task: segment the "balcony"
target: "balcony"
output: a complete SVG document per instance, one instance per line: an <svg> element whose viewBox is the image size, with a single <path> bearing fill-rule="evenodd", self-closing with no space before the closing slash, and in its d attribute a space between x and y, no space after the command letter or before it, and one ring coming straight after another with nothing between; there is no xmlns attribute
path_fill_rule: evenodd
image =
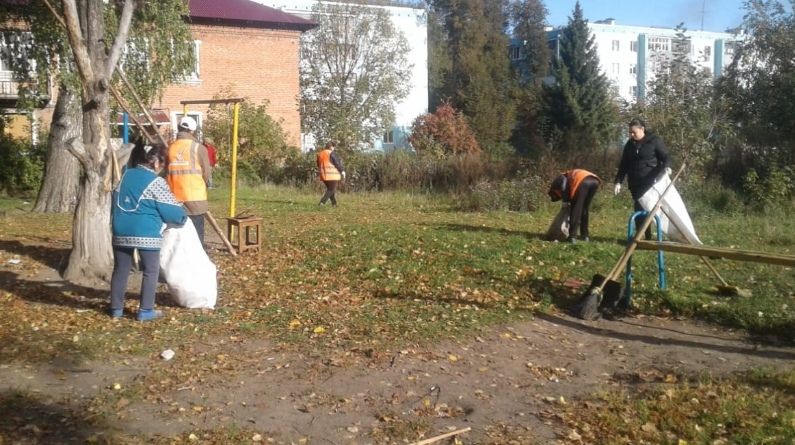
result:
<svg viewBox="0 0 795 445"><path fill-rule="evenodd" d="M13 73L9 71L0 71L0 108L16 108L18 100L20 99L20 88L24 83L14 79ZM51 90L48 84L40 97L40 103L36 106L43 107L49 102ZM27 82L27 86L32 86L30 82Z"/></svg>

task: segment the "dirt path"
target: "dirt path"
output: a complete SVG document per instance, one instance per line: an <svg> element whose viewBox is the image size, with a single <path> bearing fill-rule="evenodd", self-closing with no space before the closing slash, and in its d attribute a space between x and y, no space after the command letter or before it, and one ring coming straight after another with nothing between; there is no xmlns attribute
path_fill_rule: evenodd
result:
<svg viewBox="0 0 795 445"><path fill-rule="evenodd" d="M115 402L110 427L127 434L172 436L178 433L234 424L256 431L276 443L346 444L373 443L399 429L428 425L428 437L468 425L473 430L462 437L463 443L484 443L491 437L510 430L512 436L547 444L566 434L565 428L554 420L555 405L572 402L595 391L621 385L652 384L702 372L720 376L755 367L792 367L795 348L765 346L749 343L743 334L689 321L644 317L610 321L585 322L560 315L541 315L531 321L490 329L472 339L407 350L333 357L316 356L287 352L270 343L238 342L226 339L200 344L175 345L176 357L167 363L158 357L119 357L85 364L51 363L40 367L0 364L0 391L20 389L41 395L44 404L76 407L118 383L123 388L147 379L156 383L157 373L191 358L218 362L218 357L234 358L235 366L208 371L201 379L168 385L156 397L122 398ZM77 426L67 435L67 443L81 443L90 433Z"/></svg>

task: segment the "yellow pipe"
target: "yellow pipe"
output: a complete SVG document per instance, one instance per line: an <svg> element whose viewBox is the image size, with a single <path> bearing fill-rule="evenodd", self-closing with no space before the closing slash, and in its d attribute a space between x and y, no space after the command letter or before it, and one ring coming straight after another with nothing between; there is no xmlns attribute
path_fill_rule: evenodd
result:
<svg viewBox="0 0 795 445"><path fill-rule="evenodd" d="M231 168L231 181L230 202L229 206L230 210L230 217L234 217L236 213L235 205L236 199L236 188L237 166L238 133L238 126L239 122L238 118L239 114L239 103L235 101L233 108L233 118L232 141Z"/></svg>

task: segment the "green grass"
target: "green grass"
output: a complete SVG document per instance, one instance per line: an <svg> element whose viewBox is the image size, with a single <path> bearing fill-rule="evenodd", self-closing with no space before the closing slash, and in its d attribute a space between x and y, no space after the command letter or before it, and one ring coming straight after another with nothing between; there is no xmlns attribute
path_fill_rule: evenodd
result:
<svg viewBox="0 0 795 445"><path fill-rule="evenodd" d="M263 252L233 258L220 251L212 254L219 267L219 308L211 313L166 308L168 319L156 323L154 333L128 320L114 324L104 313L107 290L85 288L67 289L25 280L43 268L61 265L69 249L71 215L7 214L0 232L0 264L18 280L0 293L8 321L0 358L31 361L44 360L67 351L73 357L92 357L105 352L151 353L176 340L183 342L214 336L267 337L298 348L383 349L464 335L492 325L532 316L535 311L565 310L583 291L572 286L573 279L588 283L594 273L607 273L621 253L631 204L627 196L614 197L599 193L592 212L592 242L572 245L541 240L557 207L547 203L534 213L497 212L479 213L459 212L450 198L402 193L339 194L340 207L317 206L320 190L268 186L238 190L237 210L264 217ZM706 320L731 328L743 328L768 340L795 341L795 303L793 271L783 267L721 260L714 263L730 283L752 290L753 298L724 297L714 294L715 279L695 257L667 254L668 290L658 291L654 253L638 252L633 258L635 277L633 300L637 311L649 314L685 316ZM705 244L793 254L795 227L792 218L780 217L722 215L699 203L693 220ZM228 214L228 189L211 190L211 208L218 219ZM20 257L24 264L10 267L8 259ZM130 297L131 313L137 303Z"/></svg>
<svg viewBox="0 0 795 445"><path fill-rule="evenodd" d="M266 186L238 190L237 210L264 217L262 251L234 258L219 250L211 253L220 273L218 307L214 312L165 307L165 295L158 297L167 317L147 325L128 318L114 322L105 313L109 291L31 279L62 264L70 245L71 215L41 215L12 210L0 216L0 271L6 284L0 291L4 320L0 336L0 362L40 363L59 357L75 362L98 357L154 355L168 346L191 358L155 369L121 393L102 391L90 405L102 419L118 395L138 399L173 390L188 375L197 382L220 370L237 370L249 365L235 355L210 355L200 346L209 340L243 348L248 340L268 340L279 346L335 356L350 352L378 360L407 345L428 344L471 334L488 327L531 317L536 311L564 311L583 292L571 283L589 282L594 273L607 273L621 254L631 205L628 196L597 195L592 214L592 242L571 245L541 239L557 208L546 203L533 213L497 212L475 213L457 211L453 198L401 193L339 194L340 207L317 206L321 190ZM784 443L793 430L793 374L760 372L721 381L706 378L637 392L612 392L573 407L568 420L573 426L587 418L589 430L617 438L615 443L678 443L768 443ZM647 314L692 317L733 329L742 328L764 341L795 342L795 276L791 268L720 260L713 263L730 283L753 291L751 298L717 296L713 291L717 281L696 257L667 254L668 289L658 290L655 254L638 251L633 259L635 282L633 300L636 311ZM696 230L707 245L795 254L795 223L789 215L722 214L701 201L692 204ZM248 440L254 432L233 427L195 432L201 443L228 443ZM424 425L397 418L378 426L386 437L399 436L413 441ZM228 214L228 189L211 190L211 206L217 220ZM7 403L38 403L28 394L14 394ZM0 209L26 208L21 201L0 200ZM84 426L86 438L95 436L94 424ZM594 413L573 409L609 406ZM0 429L11 432L14 422L0 425ZM128 298L129 313L138 303ZM502 433L519 437L524 431ZM690 399L700 400L700 410Z"/></svg>
<svg viewBox="0 0 795 445"><path fill-rule="evenodd" d="M563 417L568 426L582 434L585 442L596 441L607 444L647 443L670 444L791 444L795 439L795 370L776 373L763 370L757 370L731 378L719 379L704 377L681 383L653 385L634 393L623 391L601 393L587 401L581 400L566 410Z"/></svg>

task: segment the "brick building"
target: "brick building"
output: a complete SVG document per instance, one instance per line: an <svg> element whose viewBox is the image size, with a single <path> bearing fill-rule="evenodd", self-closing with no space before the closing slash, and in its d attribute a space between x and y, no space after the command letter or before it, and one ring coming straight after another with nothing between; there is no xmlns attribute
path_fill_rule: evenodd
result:
<svg viewBox="0 0 795 445"><path fill-rule="evenodd" d="M189 0L190 15L189 20L191 33L195 43L197 66L190 78L170 86L165 90L159 103L154 104L154 108L162 108L167 113L174 129L183 111L180 101L211 99L221 91L230 87L236 97L245 97L258 106L265 100L269 101L268 112L275 120L282 122L282 126L287 135L287 143L299 148L301 131L298 100L299 92L299 39L301 33L314 27L314 22L249 0ZM188 114L194 116L201 125L208 106L190 105Z"/></svg>
<svg viewBox="0 0 795 445"><path fill-rule="evenodd" d="M189 0L190 17L186 17L194 40L197 62L194 72L190 78L167 87L159 102L151 105L159 111L154 114L158 122L169 121L174 129L183 109L179 101L211 99L223 89L231 88L236 97L245 97L258 106L265 100L269 101L268 112L274 119L281 122L289 145L300 147L300 119L298 102L299 88L299 40L301 33L315 27L315 23L307 19L247 0ZM0 34L0 111L10 117L6 131L17 137L32 137L35 144L38 130L49 128L57 91L50 84L47 89L49 93L41 107L30 112L17 111L18 83L6 62L8 48L3 39L7 37ZM193 105L187 110L201 124L208 106ZM13 1L24 7L28 0L0 0L5 2Z"/></svg>

